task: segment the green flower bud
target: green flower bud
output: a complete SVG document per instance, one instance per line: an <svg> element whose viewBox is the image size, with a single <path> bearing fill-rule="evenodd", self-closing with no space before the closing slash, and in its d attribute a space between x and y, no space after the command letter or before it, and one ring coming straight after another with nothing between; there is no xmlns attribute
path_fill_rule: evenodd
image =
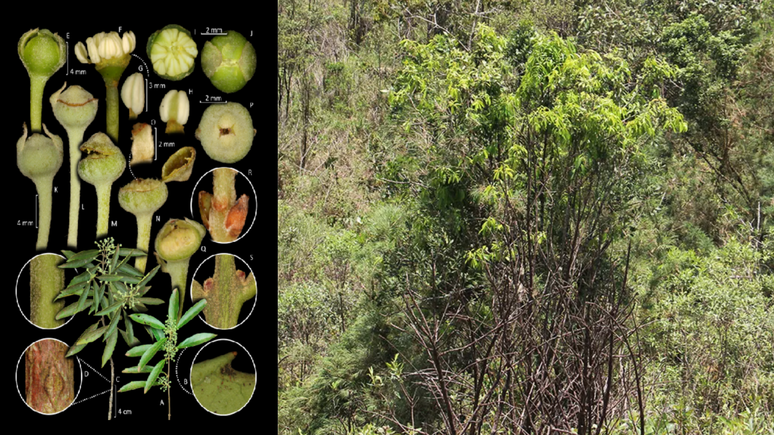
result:
<svg viewBox="0 0 774 435"><path fill-rule="evenodd" d="M46 29L40 30L36 28L25 33L21 38L17 47L20 58L29 74L48 77L52 75L64 65L66 58L66 47L64 39Z"/></svg>
<svg viewBox="0 0 774 435"><path fill-rule="evenodd" d="M205 43L202 52L202 67L205 74L216 88L227 93L232 93L242 89L255 73L257 62L257 58L255 50L251 43L247 41L245 37L236 31L228 31L226 35L217 36Z"/></svg>
<svg viewBox="0 0 774 435"><path fill-rule="evenodd" d="M50 99L55 117L68 131L71 129L84 129L92 122L96 115L98 107L98 100L91 94L80 86L71 86L65 90L66 82L60 90L51 95Z"/></svg>

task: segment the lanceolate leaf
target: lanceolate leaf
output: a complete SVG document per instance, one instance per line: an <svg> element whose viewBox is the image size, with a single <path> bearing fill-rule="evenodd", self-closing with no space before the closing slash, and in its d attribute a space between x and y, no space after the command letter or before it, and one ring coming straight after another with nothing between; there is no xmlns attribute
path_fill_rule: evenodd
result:
<svg viewBox="0 0 774 435"><path fill-rule="evenodd" d="M93 287L94 291L94 311L97 311L102 301L104 294L105 287L95 282Z"/></svg>
<svg viewBox="0 0 774 435"><path fill-rule="evenodd" d="M118 392L124 392L142 388L144 388L146 383L145 381L132 381L119 389Z"/></svg>
<svg viewBox="0 0 774 435"><path fill-rule="evenodd" d="M142 356L139 363L138 362L138 367L141 368L147 364L152 358L163 346L166 341L166 336L162 339L154 344L148 349L145 352Z"/></svg>
<svg viewBox="0 0 774 435"><path fill-rule="evenodd" d="M180 349L199 345L205 343L218 335L211 333L198 333L186 339L177 346L179 350Z"/></svg>
<svg viewBox="0 0 774 435"><path fill-rule="evenodd" d="M79 310L78 306L81 302L76 302L67 306L61 310L59 312L56 316L56 319L59 320L63 319L63 318L71 316L81 311L90 305L91 299L87 299L84 307Z"/></svg>
<svg viewBox="0 0 774 435"><path fill-rule="evenodd" d="M126 352L126 356L131 357L140 357L149 349L154 345L151 344L148 344L144 345L140 345L133 347Z"/></svg>
<svg viewBox="0 0 774 435"><path fill-rule="evenodd" d="M107 329L107 326L101 328L95 329L91 329L91 327L84 332L76 341L75 345L87 344L96 340L102 336Z"/></svg>
<svg viewBox="0 0 774 435"><path fill-rule="evenodd" d="M121 275L115 274L104 274L98 277L98 279L102 281L119 281L124 279L125 277Z"/></svg>
<svg viewBox="0 0 774 435"><path fill-rule="evenodd" d="M129 315L133 320L141 324L147 325L157 329L164 330L164 324L154 317L146 314L138 313Z"/></svg>
<svg viewBox="0 0 774 435"><path fill-rule="evenodd" d="M138 285L139 286L143 286L147 284L155 275L158 271L160 267L161 266L157 266L149 272L141 281Z"/></svg>
<svg viewBox="0 0 774 435"><path fill-rule="evenodd" d="M67 258L67 262L71 262L78 261L86 259L90 261L95 258L99 255L100 251L99 249L92 249L90 250L86 250L75 254Z"/></svg>
<svg viewBox="0 0 774 435"><path fill-rule="evenodd" d="M203 310L207 303L206 299L202 299L195 304L185 312L178 322L177 328L178 330L181 328L197 315Z"/></svg>
<svg viewBox="0 0 774 435"><path fill-rule="evenodd" d="M124 257L133 257L144 256L147 254L143 251L135 248L120 248L118 251L119 256Z"/></svg>
<svg viewBox="0 0 774 435"><path fill-rule="evenodd" d="M69 357L74 355L81 351L86 345L87 344L82 344L84 345L74 345L70 347L65 357ZM98 327L99 323L96 323L92 325L85 331L84 330L84 334L94 331Z"/></svg>
<svg viewBox="0 0 774 435"><path fill-rule="evenodd" d="M153 386L166 361L167 360L161 359L156 365L151 372L146 381L146 384L144 388L144 393L147 393L149 389Z"/></svg>
<svg viewBox="0 0 774 435"><path fill-rule="evenodd" d="M108 327L108 329L105 333L106 336L112 334L116 331L118 323L121 317L121 313L119 312L115 312Z"/></svg>
<svg viewBox="0 0 774 435"><path fill-rule="evenodd" d="M104 367L106 363L112 356L113 351L114 351L117 339L118 333L115 329L110 335L109 333L103 353L102 360L102 367Z"/></svg>
<svg viewBox="0 0 774 435"><path fill-rule="evenodd" d="M137 366L130 367L123 370L122 373L149 373L155 368L148 365L146 365L141 369ZM166 360L161 360L164 361Z"/></svg>
<svg viewBox="0 0 774 435"><path fill-rule="evenodd" d="M139 270L132 266L128 264L119 264L117 273L118 272L128 275L141 278L143 275Z"/></svg>
<svg viewBox="0 0 774 435"><path fill-rule="evenodd" d="M88 291L84 291L81 295L79 299L78 304L76 311L79 312L81 311L89 305L86 304L86 300L89 293Z"/></svg>
<svg viewBox="0 0 774 435"><path fill-rule="evenodd" d="M71 262L69 261L65 263L58 266L60 268L77 268L86 266L89 267L93 266L90 259L84 259L80 260L76 260Z"/></svg>
<svg viewBox="0 0 774 435"><path fill-rule="evenodd" d="M119 308L123 305L123 302L119 301L118 301L104 309L96 313L96 315L100 316L109 314L113 312Z"/></svg>
<svg viewBox="0 0 774 435"><path fill-rule="evenodd" d="M137 299L139 302L145 305L160 305L164 303L164 301L160 299L156 298L150 298L142 297Z"/></svg>
<svg viewBox="0 0 774 435"><path fill-rule="evenodd" d="M82 295L83 289L88 288L90 282L82 282L77 284L72 284L68 287L62 290L58 296L54 299L57 300L68 296L75 295Z"/></svg>

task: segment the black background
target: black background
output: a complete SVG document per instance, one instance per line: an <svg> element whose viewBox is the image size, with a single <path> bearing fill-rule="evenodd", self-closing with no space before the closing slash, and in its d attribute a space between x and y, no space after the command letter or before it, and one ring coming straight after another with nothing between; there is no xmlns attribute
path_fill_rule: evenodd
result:
<svg viewBox="0 0 774 435"><path fill-rule="evenodd" d="M117 190L135 178L160 178L161 168L168 157L183 146L193 146L198 152L190 180L168 183L169 199L154 216L150 245L152 251L156 234L167 220L187 218L201 222L196 201L198 190L212 191L210 170L228 166L242 172L237 181L237 195L249 195L249 213L241 239L229 244L214 243L207 234L200 249L190 260L185 310L191 305L190 286L195 270L212 255L226 253L238 256L249 267L257 280L257 299L244 304L241 317L248 317L233 330L218 330L206 324L201 315L179 331L179 341L201 331L219 334L212 344L186 349L178 358L171 395L172 421L268 422L257 426L271 430L277 415L271 405L276 403L275 355L276 333L276 132L274 112L275 26L257 22L237 25L228 20L163 20L143 13L136 18L112 24L105 19L22 19L10 23L2 46L6 61L3 75L5 79L3 130L7 158L2 160L5 185L3 215L7 232L4 282L9 297L21 272L20 294L3 311L6 368L4 377L6 413L12 420L26 419L34 423L105 421L108 415L110 364L100 368L103 342L91 343L76 356L76 402L58 415L43 415L31 410L23 400L23 351L36 340L53 337L70 345L97 318L81 313L59 329L44 330L32 325L19 307L28 304L28 261L40 252L58 253L66 247L69 203L69 162L67 133L54 117L48 97L64 85L80 85L100 100L98 114L84 134L84 141L106 128L105 84L93 65L79 63L73 51L74 45L99 32L134 31L137 41L132 60L122 76L118 91L127 77L139 70L149 82L165 84L165 89L146 90L147 107L136 120L128 120L128 109L120 102L118 144L128 161L133 123L155 123L157 142L175 142L175 148L157 148L154 163L128 168L112 186L109 236L128 248L136 244L136 217L122 209L117 202ZM37 228L18 225L19 221L35 220L35 186L17 170L13 150L22 133L22 123L29 125L29 78L15 48L21 35L32 28L46 28L64 38L68 44L68 62L49 79L44 90L42 120L51 133L60 136L64 143L64 161L54 180L52 222L47 250L35 251ZM201 351L200 361L234 350L239 354L233 362L234 369L257 374L256 390L245 408L230 416L215 416L199 406L186 383L195 354ZM221 97L223 101L236 101L249 109L257 132L250 154L235 164L222 164L210 159L194 136L208 97ZM240 31L257 49L259 61L255 76L242 90L227 95L211 85L201 69L200 56L204 44L213 35L202 35L209 27ZM190 30L199 50L193 74L177 82L162 79L154 73L145 49L150 34L173 22ZM140 390L117 394L113 421L167 420L167 394L154 387L147 395ZM161 100L170 89L187 91L191 109L184 135L166 135L158 113ZM93 186L82 181L77 251L93 248L96 230L96 193ZM143 379L143 375L121 374L121 370L136 364L138 358L125 358L126 343L119 337L114 354L116 389L128 382ZM159 272L147 296L168 300L171 289L169 275ZM166 304L148 312L163 320ZM135 333L144 344L151 341L143 330ZM151 254L147 267L148 272L158 264ZM119 409L131 411L131 415L116 415ZM85 75L72 74L72 70L85 70Z"/></svg>

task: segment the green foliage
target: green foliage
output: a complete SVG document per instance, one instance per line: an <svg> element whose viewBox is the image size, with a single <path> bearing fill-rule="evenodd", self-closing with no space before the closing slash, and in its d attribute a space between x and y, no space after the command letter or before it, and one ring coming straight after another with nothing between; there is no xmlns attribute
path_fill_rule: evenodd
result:
<svg viewBox="0 0 774 435"><path fill-rule="evenodd" d="M732 239L724 246L700 256L690 251L672 250L652 280L654 305L650 313L652 324L646 336L650 357L649 379L653 382L654 402L650 405L655 409L682 402L684 410L693 410L691 416L683 416L702 427L715 424L714 416L728 415L734 410L759 407L770 410L774 404L774 378L770 375L774 362L774 299L767 292L774 284L774 278L764 266L772 252L761 251ZM682 419L675 409L672 419Z"/></svg>
<svg viewBox="0 0 774 435"><path fill-rule="evenodd" d="M145 275L126 262L132 257L146 254L141 251L125 249L115 245L112 237L96 242L99 249L84 250L78 253L63 251L67 259L59 268L84 267L86 270L74 278L56 299L72 296L78 296L78 301L67 306L58 313L57 319L66 318L89 307L89 313L100 317L100 321L89 327L69 350L67 356L72 356L79 352L88 344L102 337L106 344L102 360L102 366L111 359L119 331L130 348L140 342L135 338L128 311L147 311L146 304L152 305L162 301L144 296L150 288L147 284L160 268L155 268ZM125 329L118 328L121 319L124 319Z"/></svg>
<svg viewBox="0 0 774 435"><path fill-rule="evenodd" d="M149 327L152 334L155 338L155 342L129 351L126 356L140 358L138 365L125 369L122 373L150 373L144 381L133 381L120 388L117 392L124 392L142 388L146 394L153 386L159 386L162 391L167 391L171 386L169 368L179 349L200 345L214 338L217 334L207 333L198 333L178 343L177 332L184 325L203 310L206 304L206 300L202 299L191 307L178 319L178 289L174 289L170 297L168 308L168 316L164 323L152 316L144 314L131 314L132 319ZM147 370L153 357L162 350L164 351L164 358L155 363L149 371ZM163 366L167 365L167 372L163 372Z"/></svg>

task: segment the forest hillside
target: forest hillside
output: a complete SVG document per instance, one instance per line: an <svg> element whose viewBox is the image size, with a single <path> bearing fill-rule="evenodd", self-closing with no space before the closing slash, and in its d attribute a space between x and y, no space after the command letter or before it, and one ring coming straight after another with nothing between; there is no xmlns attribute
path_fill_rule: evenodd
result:
<svg viewBox="0 0 774 435"><path fill-rule="evenodd" d="M278 219L278 433L285 435L359 434L774 434L774 20L773 0L576 0L279 0L277 21Z"/></svg>

